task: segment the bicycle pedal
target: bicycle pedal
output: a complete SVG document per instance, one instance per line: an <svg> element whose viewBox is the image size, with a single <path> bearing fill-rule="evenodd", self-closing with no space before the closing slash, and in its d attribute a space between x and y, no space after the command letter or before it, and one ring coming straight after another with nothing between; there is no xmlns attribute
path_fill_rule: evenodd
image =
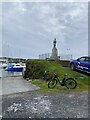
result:
<svg viewBox="0 0 90 120"><path fill-rule="evenodd" d="M64 83L61 83L61 86L64 86Z"/></svg>

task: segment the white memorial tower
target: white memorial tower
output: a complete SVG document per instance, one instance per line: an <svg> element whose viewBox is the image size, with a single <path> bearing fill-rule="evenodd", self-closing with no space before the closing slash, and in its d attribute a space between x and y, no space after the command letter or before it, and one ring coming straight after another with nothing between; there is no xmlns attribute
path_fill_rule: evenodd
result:
<svg viewBox="0 0 90 120"><path fill-rule="evenodd" d="M51 55L50 59L53 60L59 60L58 53L58 51L56 47L56 37L53 42L52 54Z"/></svg>

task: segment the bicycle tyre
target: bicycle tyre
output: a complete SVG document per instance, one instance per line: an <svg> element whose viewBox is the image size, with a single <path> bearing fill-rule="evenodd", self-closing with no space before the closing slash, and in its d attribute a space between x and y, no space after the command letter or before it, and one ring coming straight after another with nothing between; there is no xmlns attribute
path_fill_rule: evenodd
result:
<svg viewBox="0 0 90 120"><path fill-rule="evenodd" d="M50 80L48 84L48 88L49 88L53 89L57 84L57 80L55 79L51 80Z"/></svg>
<svg viewBox="0 0 90 120"><path fill-rule="evenodd" d="M73 78L67 78L65 82L65 87L67 87L69 89L75 89L77 85L77 83L75 79Z"/></svg>

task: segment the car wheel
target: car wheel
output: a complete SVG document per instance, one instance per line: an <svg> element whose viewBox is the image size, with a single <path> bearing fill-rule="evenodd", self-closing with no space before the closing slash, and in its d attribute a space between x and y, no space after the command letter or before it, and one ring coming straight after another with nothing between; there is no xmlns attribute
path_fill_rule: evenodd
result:
<svg viewBox="0 0 90 120"><path fill-rule="evenodd" d="M75 68L74 64L71 64L70 66L71 70L75 70Z"/></svg>

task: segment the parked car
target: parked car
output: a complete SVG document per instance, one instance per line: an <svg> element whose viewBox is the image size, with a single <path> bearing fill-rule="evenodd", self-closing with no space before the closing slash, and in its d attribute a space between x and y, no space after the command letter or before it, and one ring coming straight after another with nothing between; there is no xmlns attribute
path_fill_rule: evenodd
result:
<svg viewBox="0 0 90 120"><path fill-rule="evenodd" d="M86 56L82 57L81 57L75 60L71 60L70 63L71 69L74 70L78 70L83 71L89 73L90 73L90 57Z"/></svg>

